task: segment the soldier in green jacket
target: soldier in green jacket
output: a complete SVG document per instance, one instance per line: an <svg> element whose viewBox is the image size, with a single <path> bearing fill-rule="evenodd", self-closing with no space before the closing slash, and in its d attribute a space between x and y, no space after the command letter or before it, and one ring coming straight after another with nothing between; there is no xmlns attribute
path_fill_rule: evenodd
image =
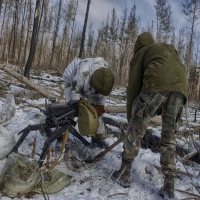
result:
<svg viewBox="0 0 200 200"><path fill-rule="evenodd" d="M144 31L137 39L134 48L134 56L130 62L129 79L127 93L127 117L129 125L126 138L123 146L124 150L122 153L122 162L121 169L113 173L112 179L118 182L122 187L130 187L130 178L131 164L132 162L138 154L141 145L141 141L145 133L147 127L151 119L161 111L162 115L162 127L160 147L160 161L164 178L164 187L162 188L163 194L165 194L172 199L174 196L174 180L176 168L175 163L175 151L176 147L175 134L179 127L181 115L183 107L187 100L188 86L186 69L172 45L161 43L156 43L150 33Z"/></svg>

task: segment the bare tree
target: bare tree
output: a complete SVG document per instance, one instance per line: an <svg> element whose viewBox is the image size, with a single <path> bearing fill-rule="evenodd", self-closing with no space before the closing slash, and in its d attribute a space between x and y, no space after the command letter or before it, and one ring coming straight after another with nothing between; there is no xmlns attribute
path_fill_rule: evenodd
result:
<svg viewBox="0 0 200 200"><path fill-rule="evenodd" d="M32 35L30 49L29 55L27 63L25 67L24 76L28 78L29 78L29 74L32 64L32 63L34 59L35 53L37 42L37 36L38 30L39 14L40 4L40 0L37 0L36 3L34 19L34 21Z"/></svg>
<svg viewBox="0 0 200 200"><path fill-rule="evenodd" d="M91 23L88 28L88 38L86 46L86 57L92 57L93 53L93 49L94 37L94 32L92 28L92 23Z"/></svg>
<svg viewBox="0 0 200 200"><path fill-rule="evenodd" d="M17 61L20 66L21 60L21 55L22 43L24 42L23 39L24 34L25 30L24 32L25 26L25 21L26 19L28 6L27 1L25 1L24 6L23 12L22 14L21 25L21 29L20 38L18 52L18 61Z"/></svg>
<svg viewBox="0 0 200 200"><path fill-rule="evenodd" d="M3 4L2 0L0 0L0 16L1 14L2 2Z"/></svg>
<svg viewBox="0 0 200 200"><path fill-rule="evenodd" d="M67 56L66 64L67 63L68 65L69 59L71 46L73 33L74 33L75 22L75 18L78 6L78 0L77 0L74 6L75 6L75 9L73 17L73 21L71 35L68 47Z"/></svg>
<svg viewBox="0 0 200 200"><path fill-rule="evenodd" d="M173 30L173 20L171 16L172 16L171 5L169 4L169 0L156 0L156 5L154 7L156 10L156 21L157 25L156 40L159 42L163 41L164 42L168 42L169 38L170 38L170 34Z"/></svg>
<svg viewBox="0 0 200 200"><path fill-rule="evenodd" d="M127 20L127 8L125 8L123 12L123 16L121 18L121 22L119 38L119 47L118 62L117 73L118 79L117 79L119 84L120 82L125 78L121 76L123 69L124 61L123 57L124 57L125 42L125 32Z"/></svg>
<svg viewBox="0 0 200 200"><path fill-rule="evenodd" d="M53 37L52 41L53 39L52 49L51 49L52 51L50 61L50 66L52 69L53 62L55 51L56 48L55 48L58 35L59 27L60 29L61 16L61 12L62 0L60 0L59 3L58 11L55 21L55 27L53 33Z"/></svg>
<svg viewBox="0 0 200 200"><path fill-rule="evenodd" d="M183 11L184 15L185 13L186 19L190 24L191 25L190 29L189 46L187 54L186 63L187 69L189 73L191 67L191 63L193 51L193 46L194 40L193 42L195 31L195 27L197 26L199 18L200 18L200 0L184 0L182 1Z"/></svg>
<svg viewBox="0 0 200 200"><path fill-rule="evenodd" d="M27 11L28 18L26 23L27 23L26 39L25 40L24 55L23 53L22 63L25 63L27 58L27 51L30 39L31 35L30 37L32 22L31 23L32 17L32 0L28 0L28 5L27 5L29 8Z"/></svg>
<svg viewBox="0 0 200 200"><path fill-rule="evenodd" d="M5 25L4 37L3 52L3 57L4 61L6 58L8 62L8 56L9 58L8 52L10 36L10 21L13 21L11 20L12 16L12 11L13 1L11 1L8 3L8 7L7 9L7 4L6 2L6 7L4 15L6 20Z"/></svg>
<svg viewBox="0 0 200 200"><path fill-rule="evenodd" d="M5 4L5 5L3 17L3 20L1 28L1 38L3 34L5 20L7 11L8 3L7 1Z"/></svg>
<svg viewBox="0 0 200 200"><path fill-rule="evenodd" d="M195 97L194 96L194 90L193 90L196 86L195 82L196 76L196 68L194 62L193 54L195 54L194 51L194 40L196 27L199 23L200 13L200 0L184 0L182 1L183 11L184 15L185 13L186 19L189 23L191 27L190 28L190 33L189 37L188 46L186 53L185 62L187 69L189 81L189 98Z"/></svg>
<svg viewBox="0 0 200 200"><path fill-rule="evenodd" d="M115 71L117 70L117 53L118 49L116 44L118 44L119 25L119 20L116 13L115 9L113 8L111 11L111 20L109 28L109 52L110 56L109 61L108 59L109 65L110 65L112 70Z"/></svg>
<svg viewBox="0 0 200 200"><path fill-rule="evenodd" d="M88 17L90 4L91 2L91 0L88 0L86 12L84 24L83 28L82 37L80 49L79 56L80 59L82 56L84 45L85 36L87 24Z"/></svg>
<svg viewBox="0 0 200 200"><path fill-rule="evenodd" d="M42 10L44 10L44 14L40 17L41 31L41 33L40 44L38 40L39 45L38 43L39 48L38 46L37 57L38 57L37 62L37 66L41 68L42 63L44 63L44 57L45 53L44 46L47 46L43 44L45 43L44 42L45 38L45 34L47 35L46 33L50 32L52 21L52 17L47 16L50 14L48 13L49 7L49 0L43 0L42 6ZM38 35L39 37L39 32ZM43 14L43 11L42 12Z"/></svg>
<svg viewBox="0 0 200 200"><path fill-rule="evenodd" d="M125 81L127 81L128 77L129 67L130 61L134 54L133 47L139 32L140 28L140 20L141 22L140 16L137 16L136 13L136 5L133 5L130 11L130 13L128 17L128 19L126 31L126 38L125 42L124 59L124 68L122 76L123 76Z"/></svg>
<svg viewBox="0 0 200 200"><path fill-rule="evenodd" d="M19 20L19 15L18 17L19 13L19 1L15 1L15 8L13 18L13 35L12 40L13 38L12 51L12 55L11 57L13 61L15 61L15 57L17 42L18 32L17 34L18 30Z"/></svg>
<svg viewBox="0 0 200 200"><path fill-rule="evenodd" d="M176 48L179 55L182 60L184 60L185 53L186 47L186 32L184 28L182 29L180 29L177 37L178 39L177 38L177 43Z"/></svg>

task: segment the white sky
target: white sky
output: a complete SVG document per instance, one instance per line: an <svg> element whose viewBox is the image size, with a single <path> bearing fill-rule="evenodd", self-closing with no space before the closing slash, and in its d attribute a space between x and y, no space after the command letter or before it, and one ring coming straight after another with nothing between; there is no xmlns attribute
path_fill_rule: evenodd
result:
<svg viewBox="0 0 200 200"><path fill-rule="evenodd" d="M142 27L147 27L145 26L149 23L151 24L152 20L155 20L155 10L154 6L155 4L155 0L91 0L91 2L88 20L88 26L92 21L94 31L96 31L96 28L100 27L102 22L105 21L107 16L108 12L110 13L114 6L116 12L119 19L123 14L123 11L125 7L125 5L128 9L128 14L130 11L130 9L135 3L136 7L136 12L138 16L140 15L142 22ZM171 8L172 12L172 16L174 20L174 24L175 28L176 31L187 26L187 21L186 23L185 17L182 11L181 0L170 0ZM87 4L87 0L79 0L79 4L76 17L76 22L80 27L84 27L83 26Z"/></svg>

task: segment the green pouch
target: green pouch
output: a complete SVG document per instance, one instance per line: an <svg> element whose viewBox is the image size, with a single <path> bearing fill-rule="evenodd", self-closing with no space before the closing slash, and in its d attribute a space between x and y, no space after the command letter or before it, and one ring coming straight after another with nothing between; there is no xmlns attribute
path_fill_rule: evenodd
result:
<svg viewBox="0 0 200 200"><path fill-rule="evenodd" d="M98 118L98 114L95 108L90 104L88 100L81 100L79 104L78 115L78 127L81 134L81 135L86 136L88 136L93 137L95 134L97 130L99 125Z"/></svg>

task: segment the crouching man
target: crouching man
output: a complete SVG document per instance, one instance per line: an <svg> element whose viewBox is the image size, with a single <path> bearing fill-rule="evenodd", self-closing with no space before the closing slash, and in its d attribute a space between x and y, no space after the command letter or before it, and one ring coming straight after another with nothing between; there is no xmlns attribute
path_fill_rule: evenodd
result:
<svg viewBox="0 0 200 200"><path fill-rule="evenodd" d="M94 137L92 137L92 145L97 146L101 148L107 148L108 144L106 143L105 139L107 135L104 124L102 119L102 115L104 112L104 108L106 101L107 97L110 93L113 87L114 83L114 77L112 72L109 67L108 63L101 57L95 58L87 58L83 59L75 58L66 68L63 75L63 79L65 83L65 96L67 101L72 100L88 100L90 104L94 105L97 108L99 116L99 126L97 131Z"/></svg>

